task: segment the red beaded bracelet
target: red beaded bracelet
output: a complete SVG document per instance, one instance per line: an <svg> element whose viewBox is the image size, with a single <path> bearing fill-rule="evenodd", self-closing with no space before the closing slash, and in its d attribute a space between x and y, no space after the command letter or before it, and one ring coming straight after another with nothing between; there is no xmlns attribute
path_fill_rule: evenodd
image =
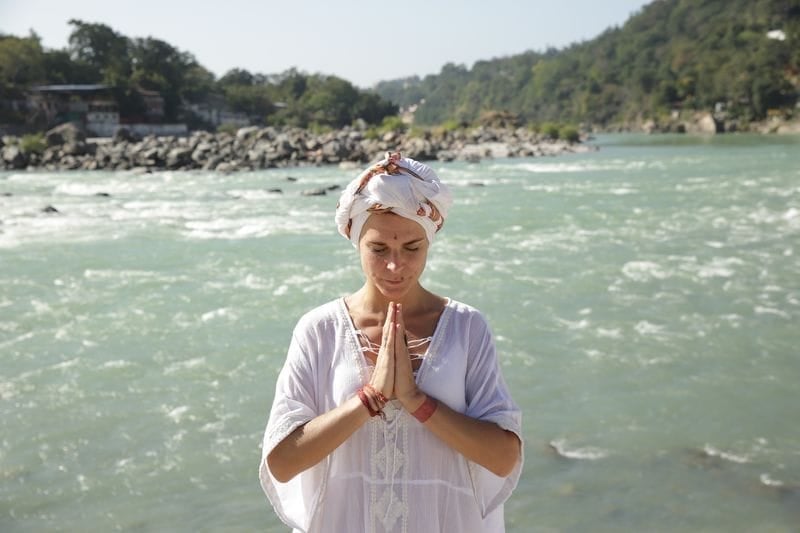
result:
<svg viewBox="0 0 800 533"><path fill-rule="evenodd" d="M367 409L371 417L377 416L381 416L385 421L385 415L381 409L377 411L372 408L370 404L366 394L363 388L359 388L357 391L357 395L362 403Z"/></svg>
<svg viewBox="0 0 800 533"><path fill-rule="evenodd" d="M421 423L425 423L432 415L436 410L438 406L438 402L430 396L426 395L425 401L411 414Z"/></svg>
<svg viewBox="0 0 800 533"><path fill-rule="evenodd" d="M368 391L377 397L378 401L383 405L388 404L388 399L378 390L372 386L372 385L368 384L364 386L364 390Z"/></svg>

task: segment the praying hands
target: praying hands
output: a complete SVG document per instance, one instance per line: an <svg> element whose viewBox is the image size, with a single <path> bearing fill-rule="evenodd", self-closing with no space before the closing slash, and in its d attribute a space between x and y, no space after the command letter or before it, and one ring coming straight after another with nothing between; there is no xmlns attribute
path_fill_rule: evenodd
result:
<svg viewBox="0 0 800 533"><path fill-rule="evenodd" d="M405 325L403 315L402 304L390 302L382 332L382 340L380 349L378 353L374 372L368 386L364 389L371 411L380 412L386 399L398 399L405 409L412 413L425 401L425 395L418 390L414 377L411 361L406 342Z"/></svg>

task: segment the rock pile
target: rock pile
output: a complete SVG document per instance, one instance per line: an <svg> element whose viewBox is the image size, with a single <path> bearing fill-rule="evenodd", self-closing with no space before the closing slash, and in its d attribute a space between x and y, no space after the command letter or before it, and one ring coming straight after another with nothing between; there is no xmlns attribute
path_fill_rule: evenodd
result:
<svg viewBox="0 0 800 533"><path fill-rule="evenodd" d="M251 127L239 129L235 134L223 133L195 132L185 137L161 137L149 136L139 139L123 128L111 139L87 139L84 133L73 124L63 124L45 134L45 146L34 149L25 146L21 138L6 136L0 141L0 169L91 170L126 170L137 169L160 170L204 170L224 172L304 165L322 165L347 163L363 164L381 158L386 151L400 150L404 155L421 160L476 160L486 157L528 157L586 150L586 145L553 141L527 129L481 127L437 132L429 131L415 135L402 132L389 132L380 136L364 128L351 127L324 133L316 133L299 128Z"/></svg>

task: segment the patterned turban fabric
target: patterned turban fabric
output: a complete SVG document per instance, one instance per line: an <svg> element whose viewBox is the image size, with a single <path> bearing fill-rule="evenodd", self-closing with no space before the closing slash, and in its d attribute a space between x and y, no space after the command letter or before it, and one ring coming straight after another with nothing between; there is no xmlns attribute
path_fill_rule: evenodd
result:
<svg viewBox="0 0 800 533"><path fill-rule="evenodd" d="M357 248L362 228L370 214L375 213L391 212L417 222L424 228L429 244L442 227L452 200L449 188L441 182L431 167L412 159L401 157L400 153L387 153L386 158L370 167L348 185L342 193L336 211L335 220L340 234L352 242Z"/></svg>

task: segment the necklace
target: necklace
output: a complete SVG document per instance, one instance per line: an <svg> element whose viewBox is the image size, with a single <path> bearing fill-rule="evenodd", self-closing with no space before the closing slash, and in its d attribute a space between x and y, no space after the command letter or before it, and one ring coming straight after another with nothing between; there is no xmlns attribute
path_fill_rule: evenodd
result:
<svg viewBox="0 0 800 533"><path fill-rule="evenodd" d="M407 340L406 343L411 360L421 360L426 352L419 349L432 341L432 336L424 337L424 338ZM371 352L377 355L382 345L372 342L369 338L361 329L355 331L356 332L361 342L360 348L362 352Z"/></svg>

